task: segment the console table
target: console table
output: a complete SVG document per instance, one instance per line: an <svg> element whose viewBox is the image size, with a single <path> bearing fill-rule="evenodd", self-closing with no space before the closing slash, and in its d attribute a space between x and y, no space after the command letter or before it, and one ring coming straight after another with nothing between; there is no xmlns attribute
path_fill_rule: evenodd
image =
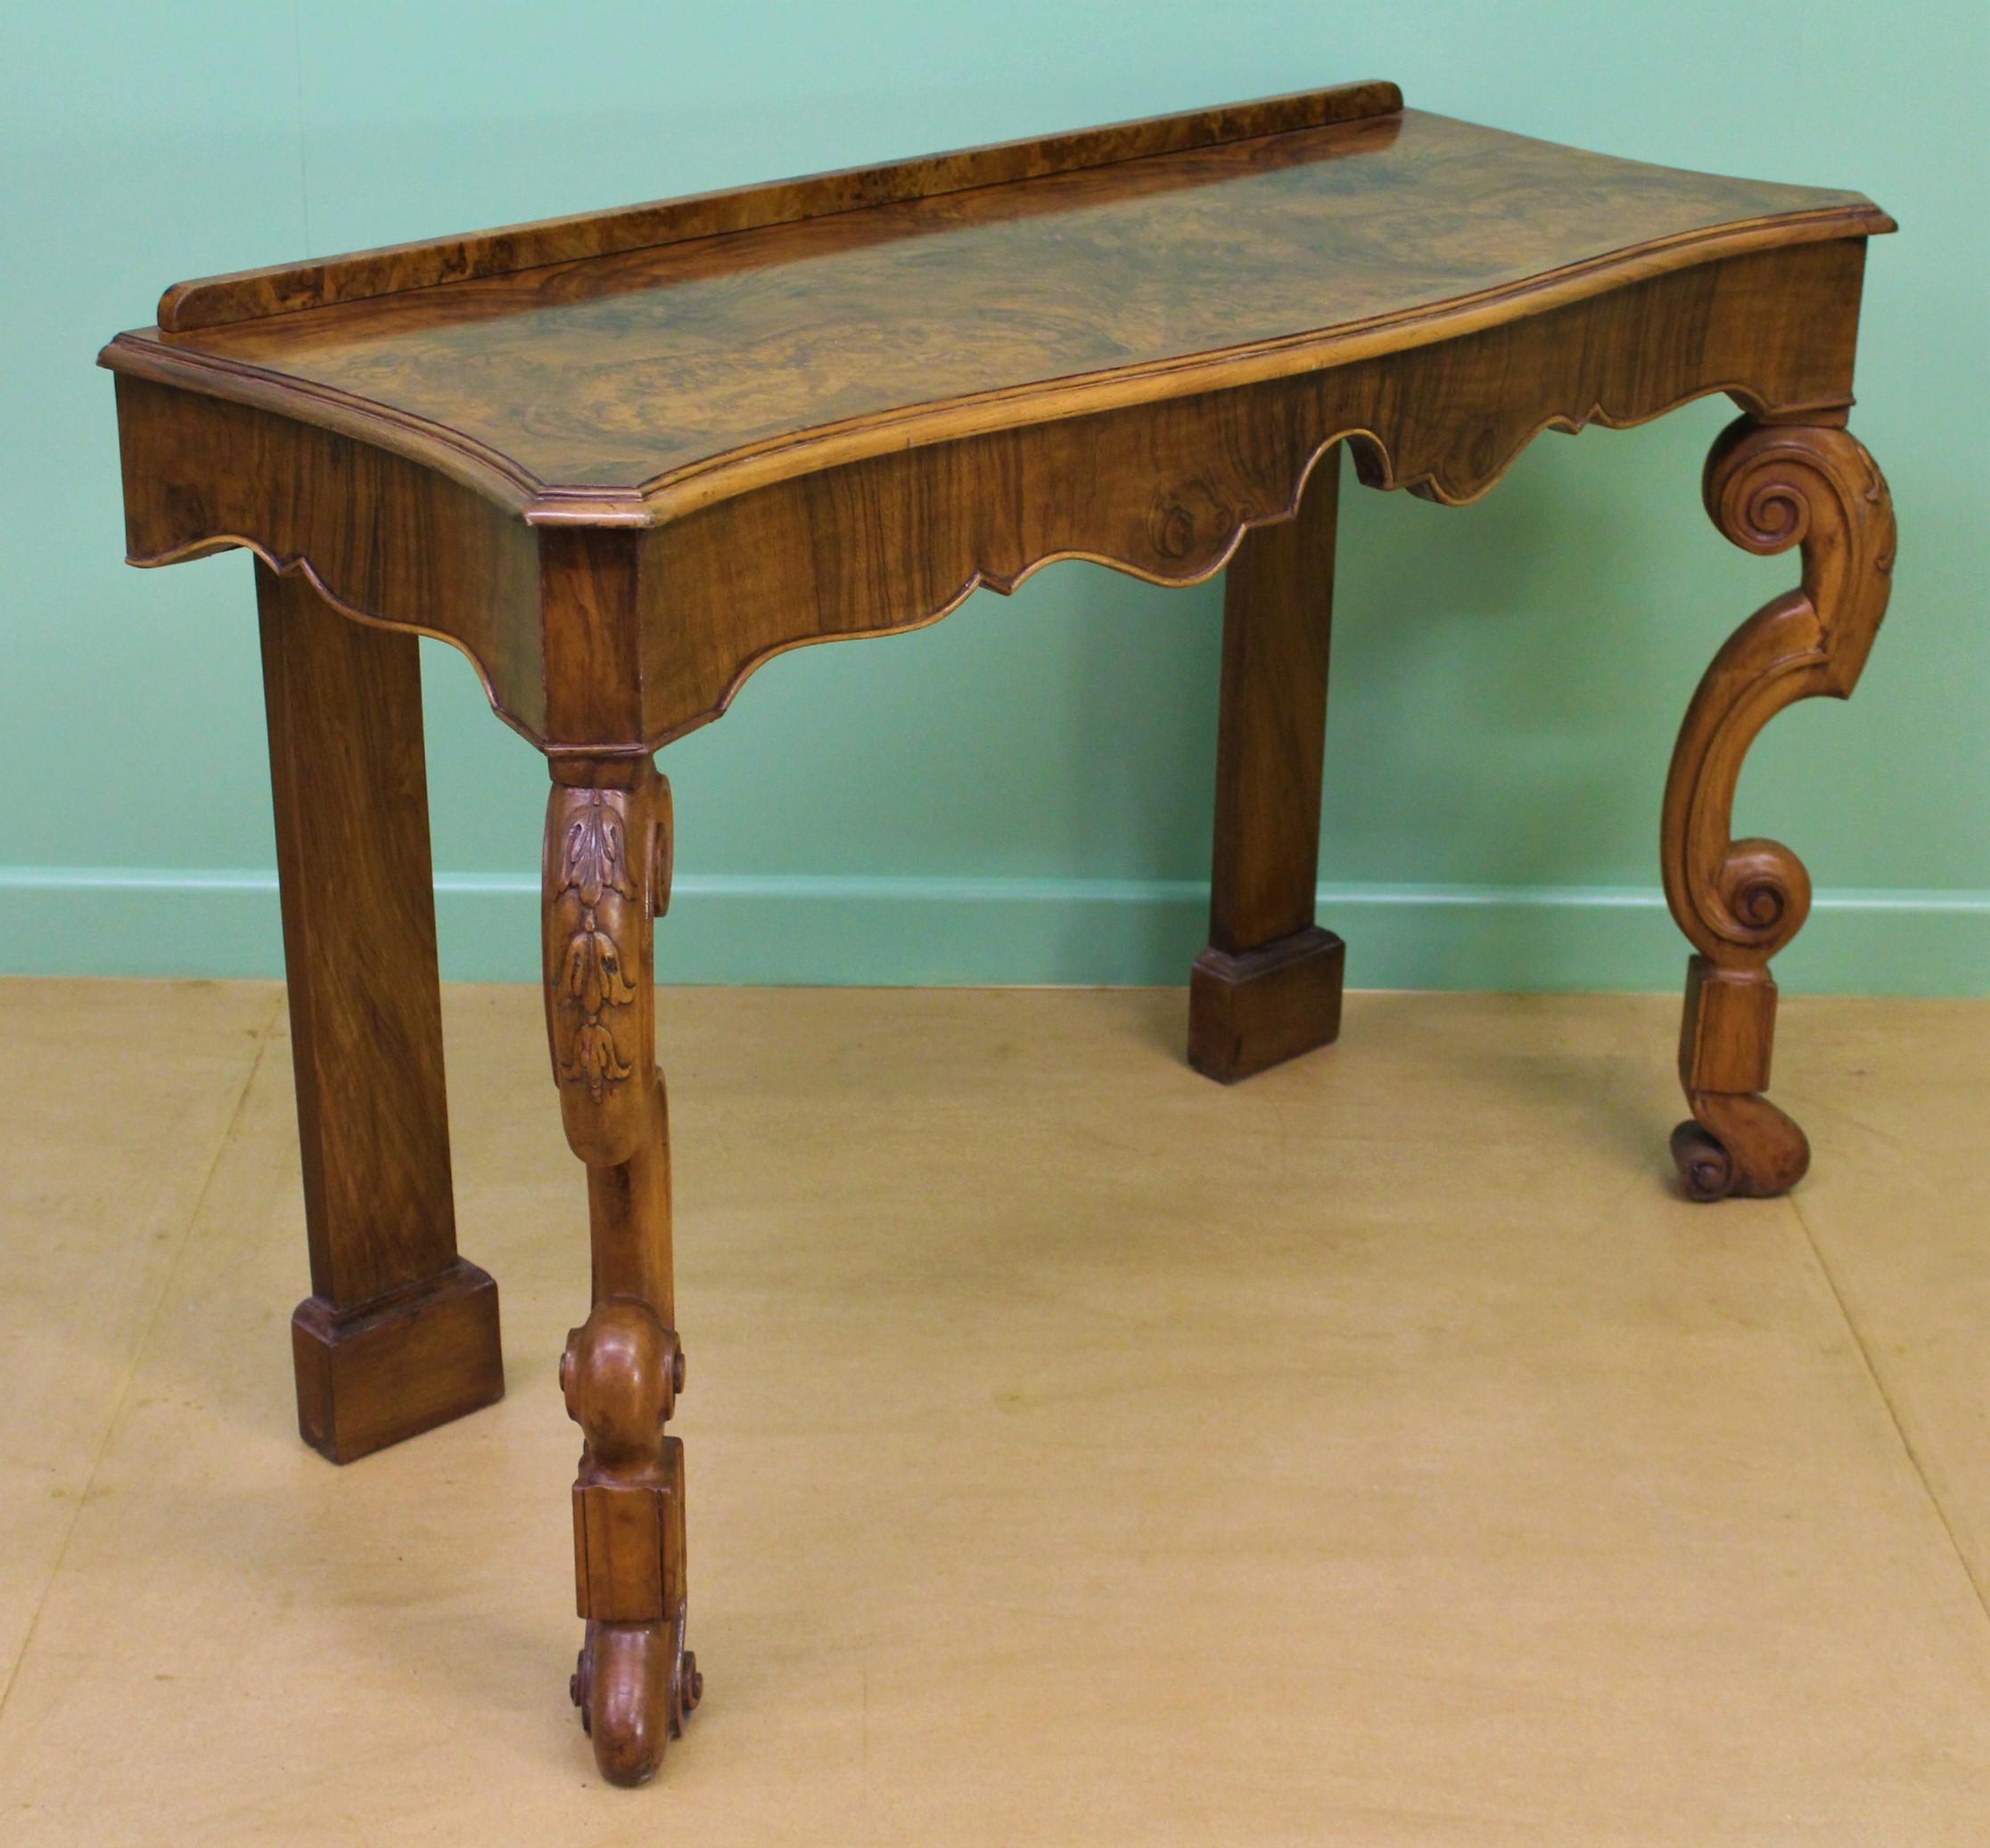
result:
<svg viewBox="0 0 1990 1848"><path fill-rule="evenodd" d="M670 889L671 809L656 749L720 716L752 669L786 648L932 623L983 585L1007 592L1047 560L1082 556L1166 585L1226 577L1210 942L1190 973L1189 1059L1226 1082L1332 1040L1339 1022L1344 946L1314 918L1339 444L1363 483L1460 505L1484 494L1539 431L1634 424L1715 391L1741 406L1706 466L1706 506L1723 534L1752 552L1800 551L1800 583L1746 620L1710 665L1687 711L1665 790L1661 853L1669 906L1692 946L1678 1065L1690 1112L1672 1148L1694 1197L1780 1193L1808 1163L1803 1132L1764 1096L1777 993L1767 964L1805 921L1808 876L1787 847L1731 832L1742 756L1771 716L1803 695L1851 692L1886 607L1895 530L1884 480L1846 427L1866 238L1894 225L1860 194L1723 178L1607 158L1404 109L1394 86L1374 82L177 284L150 328L112 340L130 561L152 566L237 546L255 554L312 1285L292 1324L301 1431L341 1462L493 1400L502 1391L496 1287L455 1245L415 637L440 637L470 656L498 715L544 752L552 776L543 860L544 987L551 1057L567 1138L587 1168L594 1302L559 1368L584 1443L572 1499L582 1649L572 1688L603 1773L628 1784L651 1776L703 1690L686 1639L684 1458L666 1426L687 1381L673 1302L666 1101L654 1053L653 929Z"/></svg>

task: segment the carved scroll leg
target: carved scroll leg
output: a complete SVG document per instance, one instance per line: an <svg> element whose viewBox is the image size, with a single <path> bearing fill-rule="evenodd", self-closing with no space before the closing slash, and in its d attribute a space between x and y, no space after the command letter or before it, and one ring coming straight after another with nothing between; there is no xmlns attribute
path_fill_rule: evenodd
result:
<svg viewBox="0 0 1990 1848"><path fill-rule="evenodd" d="M573 1493L577 1597L587 1635L572 1688L602 1773L614 1783L637 1785L652 1776L703 1690L695 1659L685 1648L687 1602L682 1445L664 1431L686 1377L674 1324L668 1129L664 1089L654 1059L654 920L668 904L671 822L669 785L646 759L638 762L561 763L549 801L544 859L545 990L551 1055L569 1143L588 1166L594 1306L584 1326L572 1332L561 1365L561 1386L585 1441Z"/></svg>
<svg viewBox="0 0 1990 1848"><path fill-rule="evenodd" d="M1339 1029L1344 957L1343 940L1314 924L1339 458L1337 448L1317 462L1294 520L1249 530L1226 573L1210 940L1191 972L1188 1059L1196 1069L1223 1082L1236 1081L1335 1039Z"/></svg>
<svg viewBox="0 0 1990 1848"><path fill-rule="evenodd" d="M1842 428L1767 424L1745 416L1728 427L1710 454L1703 490L1711 518L1734 543L1763 554L1801 546L1801 587L1766 604L1724 645L1696 691L1674 751L1665 800L1661 850L1668 904L1698 953L1690 961L1679 1065L1693 1120L1675 1129L1672 1148L1687 1190L1695 1199L1781 1194L1803 1177L1810 1149L1801 1129L1765 1097L1777 994L1767 963L1798 932L1810 907L1809 876L1793 852L1774 841L1731 839L1732 804L1743 759L1754 738L1774 714L1800 698L1822 694L1846 698L1858 679L1886 609L1895 547L1895 521L1886 483L1867 451Z"/></svg>
<svg viewBox="0 0 1990 1848"><path fill-rule="evenodd" d="M491 1402L503 1393L497 1289L489 1275L456 1254L446 1103L416 638L359 625L331 608L301 576L280 577L259 562L257 576L311 1289L292 1319L300 1428L307 1442L341 1464Z"/></svg>

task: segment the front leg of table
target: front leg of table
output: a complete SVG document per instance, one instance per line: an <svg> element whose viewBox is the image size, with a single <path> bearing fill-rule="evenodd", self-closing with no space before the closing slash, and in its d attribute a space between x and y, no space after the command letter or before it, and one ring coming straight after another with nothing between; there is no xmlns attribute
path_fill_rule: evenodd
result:
<svg viewBox="0 0 1990 1848"><path fill-rule="evenodd" d="M1802 927L1811 902L1810 878L1797 856L1774 840L1731 838L1731 810L1742 761L1754 737L1780 709L1809 695L1850 696L1887 606L1896 533L1889 491L1869 452L1842 427L1767 423L1746 415L1729 426L1710 453L1703 489L1710 517L1732 542L1758 554L1801 547L1801 587L1765 604L1724 645L1700 683L1680 733L1665 791L1662 842L1665 890L1673 916L1693 944L1678 1064L1693 1118L1674 1130L1672 1149L1688 1192L1696 1199L1780 1195L1796 1184L1808 1168L1809 1145L1798 1126L1766 1098L1777 990L1766 965Z"/></svg>
<svg viewBox="0 0 1990 1848"><path fill-rule="evenodd" d="M670 787L649 760L563 759L548 803L543 864L545 993L550 1050L568 1142L588 1168L594 1304L585 1324L571 1332L559 1372L568 1409L585 1434L579 1474L572 1491L578 1610L588 1629L572 1689L603 1775L620 1785L646 1782L703 1693L695 1657L686 1650L684 1473L681 1442L665 1432L686 1377L675 1326L667 1110L654 1054L654 918L667 907L671 852Z"/></svg>
<svg viewBox="0 0 1990 1848"><path fill-rule="evenodd" d="M416 637L351 621L328 605L300 574L279 575L259 560L257 579L312 1295L298 1307L292 1326L300 1425L306 1441L341 1464L496 1400L504 1391L495 1283L456 1253L443 1061Z"/></svg>
<svg viewBox="0 0 1990 1848"><path fill-rule="evenodd" d="M1340 1021L1345 946L1314 922L1340 455L1336 445L1314 462L1295 518L1247 530L1226 571L1209 942L1191 971L1188 1059L1196 1071L1230 1083L1335 1039Z"/></svg>

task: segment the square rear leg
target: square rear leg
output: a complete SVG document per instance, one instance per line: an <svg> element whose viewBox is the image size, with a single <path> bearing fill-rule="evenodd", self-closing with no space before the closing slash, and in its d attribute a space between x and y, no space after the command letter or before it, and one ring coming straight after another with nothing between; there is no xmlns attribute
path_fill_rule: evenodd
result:
<svg viewBox="0 0 1990 1848"><path fill-rule="evenodd" d="M292 1324L300 1433L308 1444L341 1464L494 1401L503 1392L496 1284L456 1252L416 638L363 625L337 612L300 576L280 576L258 562L257 577L312 1294L299 1306Z"/></svg>
<svg viewBox="0 0 1990 1848"><path fill-rule="evenodd" d="M1188 1058L1195 1070L1231 1083L1335 1039L1339 1030L1344 957L1343 940L1314 924L1339 460L1337 448L1316 464L1295 518L1248 531L1226 574L1210 940L1191 972Z"/></svg>

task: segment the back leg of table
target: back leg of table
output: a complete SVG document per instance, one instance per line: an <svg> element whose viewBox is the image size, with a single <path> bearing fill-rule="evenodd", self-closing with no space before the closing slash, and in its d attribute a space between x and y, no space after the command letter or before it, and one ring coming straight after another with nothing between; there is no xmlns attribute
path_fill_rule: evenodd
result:
<svg viewBox="0 0 1990 1848"><path fill-rule="evenodd" d="M281 576L258 563L257 576L312 1294L298 1306L292 1326L300 1431L308 1443L342 1463L495 1400L503 1392L496 1284L456 1253L416 638L354 622L329 606L301 576Z"/></svg>
<svg viewBox="0 0 1990 1848"><path fill-rule="evenodd" d="M1230 1083L1335 1039L1339 1028L1344 956L1342 940L1314 924L1339 462L1337 448L1316 463L1295 518L1248 531L1226 573L1210 938L1191 973L1188 1058L1196 1071Z"/></svg>

